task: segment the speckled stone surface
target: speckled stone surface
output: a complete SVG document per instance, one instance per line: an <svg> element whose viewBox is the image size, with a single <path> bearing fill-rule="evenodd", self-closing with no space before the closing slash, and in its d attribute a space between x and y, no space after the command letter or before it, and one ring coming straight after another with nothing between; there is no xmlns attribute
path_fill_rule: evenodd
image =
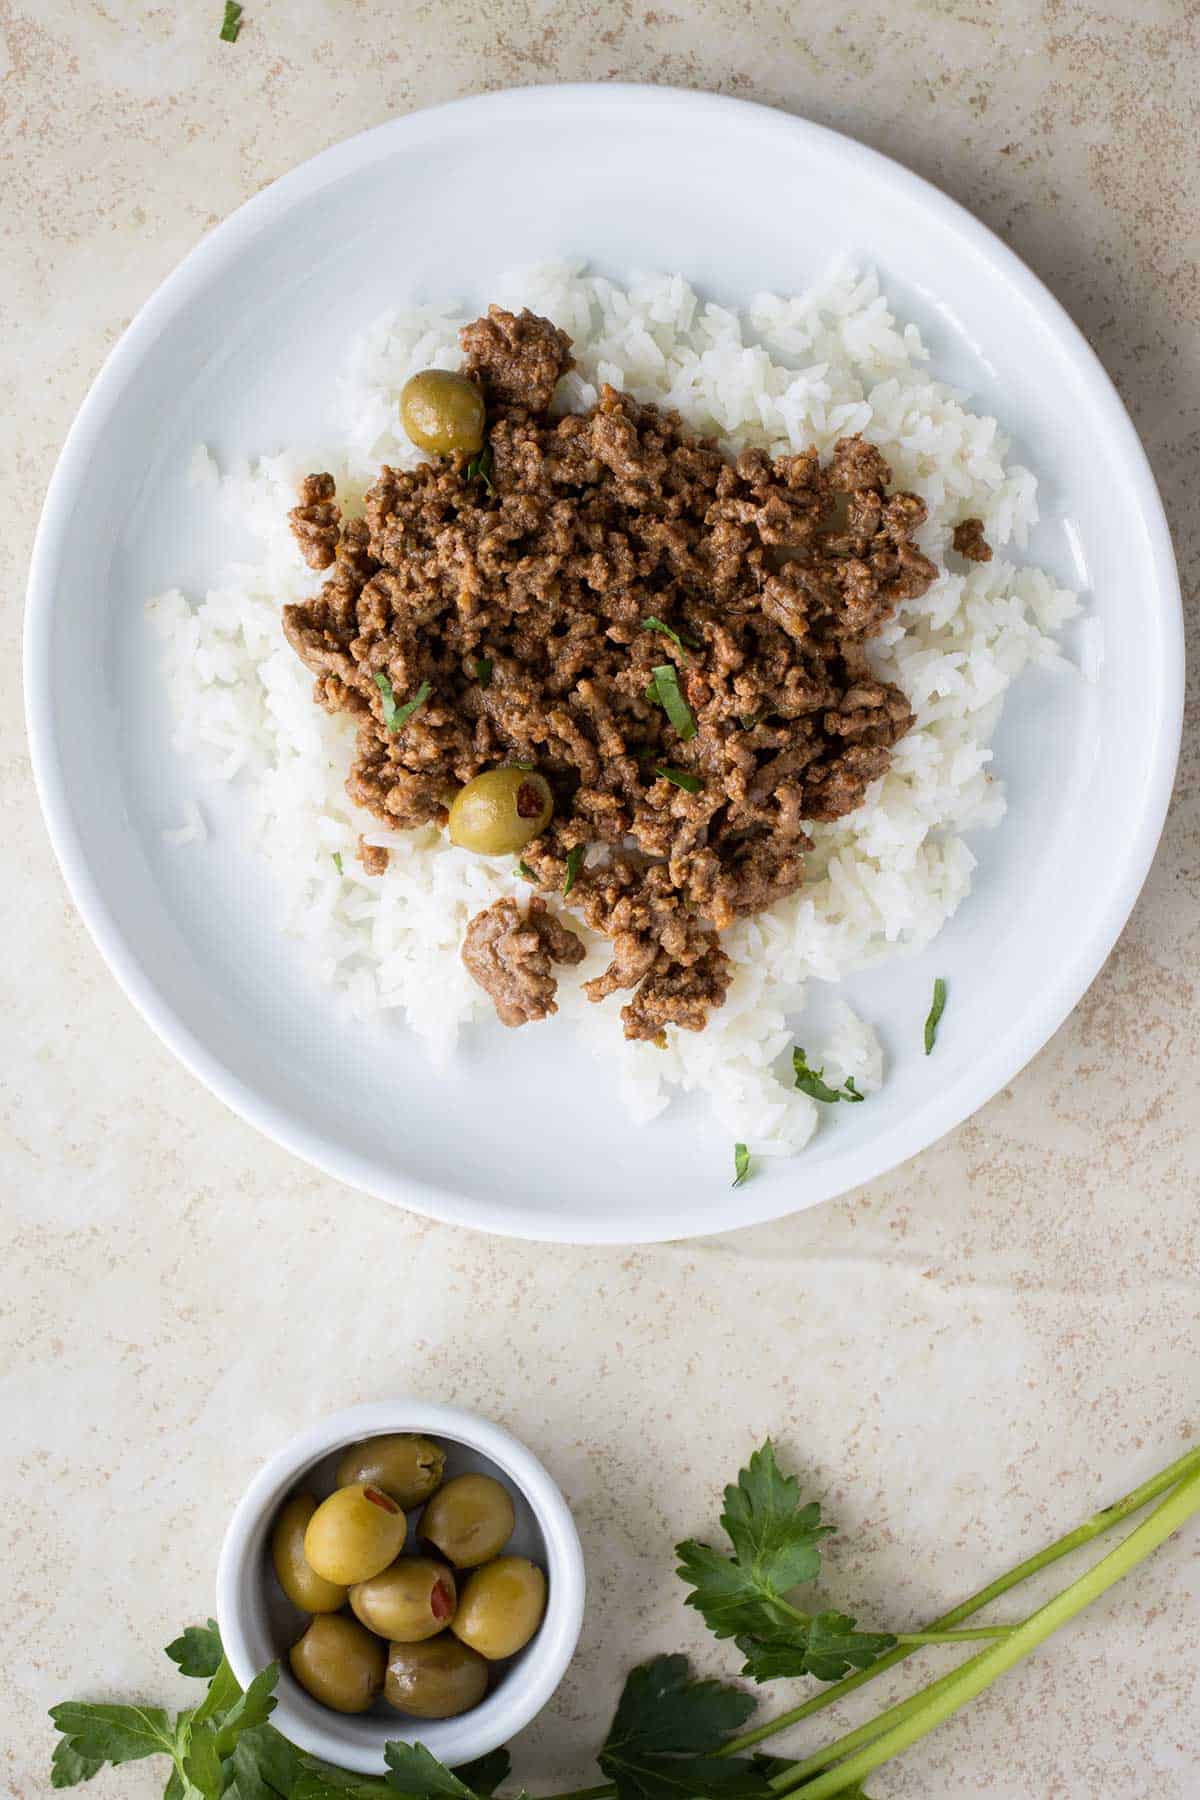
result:
<svg viewBox="0 0 1200 1800"><path fill-rule="evenodd" d="M1195 716L1165 842L1130 926L1085 1001L1034 1064L969 1124L886 1180L791 1221L709 1242L631 1252L527 1248L428 1225L338 1187L277 1151L223 1109L162 1050L116 990L67 901L38 818L20 720L18 635L27 552L55 452L103 355L147 294L209 227L272 178L337 138L415 106L486 88L559 79L630 79L717 88L794 109L886 150L962 199L1029 260L1086 330L1131 406L1164 491L1190 603L1196 598L1200 479L1198 39L1196 0L941 0L556 6L532 0L249 0L238 44L218 41L219 0L153 7L126 0L0 0L2 621L0 767L5 876L0 888L0 1204L3 1208L0 1790L24 1800L47 1789L48 1704L64 1696L175 1698L183 1687L157 1648L210 1608L214 1559L228 1509L261 1458L323 1411L407 1388L484 1409L541 1450L577 1510L593 1586L580 1657L555 1702L518 1745L518 1772L535 1790L583 1784L623 1667L657 1648L688 1647L711 1672L733 1672L736 1655L704 1642L671 1574L670 1545L715 1519L717 1487L757 1438L772 1430L844 1529L829 1551L824 1597L876 1624L911 1628L1171 1458L1200 1433L1197 1283L1200 852ZM1200 1519L1141 1572L994 1691L872 1782L872 1795L1013 1800L1186 1800L1200 1792ZM155 1764L98 1777L95 1797L158 1795Z"/></svg>

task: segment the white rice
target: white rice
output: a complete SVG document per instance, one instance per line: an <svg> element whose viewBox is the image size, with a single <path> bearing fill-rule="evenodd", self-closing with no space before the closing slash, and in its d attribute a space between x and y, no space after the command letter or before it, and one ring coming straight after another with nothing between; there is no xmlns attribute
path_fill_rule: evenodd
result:
<svg viewBox="0 0 1200 1800"><path fill-rule="evenodd" d="M361 1015L397 1010L439 1061L450 1057L462 1026L490 1019L490 1004L463 969L458 951L469 916L502 895L528 893L507 859L491 862L454 849L436 829L389 833L351 805L344 791L354 729L312 704L310 675L281 637L280 606L309 595L320 581L303 565L285 522L298 477L316 467L334 472L342 501L359 497L383 461L402 467L418 459L399 426L398 391L415 368L458 364L459 307L412 307L381 318L351 350L335 445L287 452L220 476L206 449L194 453L188 479L246 522L262 544L257 562L230 566L197 606L175 589L150 602L180 750L197 755L207 776L244 785L250 834L277 876L281 927L300 936L322 977ZM637 1120L651 1120L679 1089L703 1092L724 1133L761 1153L797 1151L815 1130L818 1105L790 1087L788 1055L807 977L835 978L928 943L968 894L975 860L962 834L1000 820L1006 803L988 748L1009 683L1030 663L1065 665L1054 636L1079 603L1040 570L996 554L990 563L942 574L926 596L903 605L872 651L874 667L908 694L918 719L857 813L815 829L810 881L800 893L733 927L722 939L737 968L727 1000L701 1035L672 1031L667 1051L622 1039L617 999L593 1007L578 990L606 961L604 941L593 942L586 964L559 981L560 1018L540 1030L578 1029L592 1054L618 1059L623 1095ZM731 452L752 444L780 454L858 431L883 450L898 486L918 492L930 507L920 546L941 563L956 521L977 514L994 549L1022 548L1037 513L1034 475L1010 461L996 420L967 411L963 395L932 378L917 330L895 321L873 275L842 265L800 297L755 296L744 316L702 301L679 275L647 277L625 290L564 263L514 272L496 297L547 314L572 335L579 367L561 385L566 408L589 406L601 381L677 409L694 428L717 434ZM865 1093L883 1079L878 1037L843 1004L824 1058L829 1079L852 1075ZM393 852L385 876L367 877L354 857L359 834ZM174 838L190 844L205 834L198 808Z"/></svg>

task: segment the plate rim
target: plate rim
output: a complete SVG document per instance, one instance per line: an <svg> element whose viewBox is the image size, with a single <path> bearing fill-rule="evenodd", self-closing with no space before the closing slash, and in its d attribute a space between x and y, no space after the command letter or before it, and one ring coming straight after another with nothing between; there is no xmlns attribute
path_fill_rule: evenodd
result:
<svg viewBox="0 0 1200 1800"><path fill-rule="evenodd" d="M197 243L154 289L105 358L71 424L48 484L31 555L26 594L23 653L26 725L36 789L47 831L71 899L110 972L149 1027L186 1068L243 1120L325 1174L430 1219L527 1241L616 1246L711 1235L780 1219L891 1172L971 1116L1026 1066L1067 1018L1107 960L1143 888L1165 824L1181 743L1185 674L1182 601L1169 525L1147 454L1111 378L1073 318L1030 267L967 208L896 160L828 126L765 104L700 90L636 83L550 83L466 96L385 121L317 152L247 200ZM802 1201L780 1183L742 1190L719 1218L681 1232L679 1216L647 1210L634 1229L603 1215L551 1217L540 1207L506 1206L490 1217L486 1205L398 1170L384 1170L348 1145L335 1144L233 1073L161 995L109 908L79 841L54 733L50 649L56 573L89 459L139 362L143 346L241 246L303 196L379 159L443 119L522 108L548 113L561 106L599 108L623 105L755 120L759 128L819 141L882 182L904 190L978 252L1023 294L1100 408L1131 488L1135 510L1146 533L1164 655L1143 810L1100 922L1061 980L1034 999L1005 1054L981 1061L975 1079L957 1083L948 1102L933 1096L917 1131L898 1125L834 1161L805 1190Z"/></svg>

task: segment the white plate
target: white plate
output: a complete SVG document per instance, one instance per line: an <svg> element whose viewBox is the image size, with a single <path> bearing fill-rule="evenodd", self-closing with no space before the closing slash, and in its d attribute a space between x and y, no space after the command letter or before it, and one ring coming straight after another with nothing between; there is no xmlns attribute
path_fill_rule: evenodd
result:
<svg viewBox="0 0 1200 1800"><path fill-rule="evenodd" d="M817 126L745 103L669 90L602 86L542 88L479 97L401 119L327 151L260 194L199 246L143 309L102 370L71 432L47 497L30 579L26 669L30 735L45 815L72 894L116 977L175 1054L246 1119L335 1176L435 1217L505 1233L565 1241L636 1242L711 1232L788 1213L882 1173L940 1136L1009 1081L1061 1022L1099 968L1133 905L1159 836L1178 750L1184 665L1178 585L1162 509L1143 452L1113 388L1076 328L1030 272L966 212L890 161ZM199 592L231 550L182 476L198 439L224 459L327 437L333 379L346 338L397 301L449 296L483 304L495 275L514 263L573 255L618 278L643 269L680 269L711 298L736 303L760 288L797 292L840 250L875 264L894 307L926 334L938 373L961 385L1012 434L1016 457L1038 473L1044 519L1030 554L1086 593L1107 647L1098 684L1031 672L1013 688L996 746L1010 809L1000 829L977 836L977 888L927 956L902 959L847 985L854 1004L882 1030L890 1067L884 1091L861 1107L835 1109L798 1160L764 1164L744 1189L730 1190L732 1148L686 1103L647 1129L628 1125L609 1076L553 1027L476 1035L448 1077L433 1074L404 1029L354 1025L276 931L265 873L217 807L215 839L203 850L167 849L160 838L196 790L196 772L172 753L142 601L172 583ZM935 1058L921 1055L920 1030L935 973L953 984Z"/></svg>

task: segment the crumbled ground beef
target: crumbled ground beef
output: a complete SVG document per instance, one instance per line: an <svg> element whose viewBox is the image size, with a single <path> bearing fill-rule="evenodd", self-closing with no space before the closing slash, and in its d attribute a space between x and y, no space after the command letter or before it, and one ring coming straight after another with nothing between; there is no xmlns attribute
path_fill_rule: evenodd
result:
<svg viewBox="0 0 1200 1800"><path fill-rule="evenodd" d="M976 562L985 563L991 560L993 551L984 534L983 521L977 517L968 517L955 526L953 536L953 548L959 555Z"/></svg>
<svg viewBox="0 0 1200 1800"><path fill-rule="evenodd" d="M384 847L369 844L363 835L359 835L357 849L357 857L365 873L372 876L384 875L389 865L389 851Z"/></svg>
<svg viewBox="0 0 1200 1800"><path fill-rule="evenodd" d="M341 511L335 500L335 481L328 473L308 475L301 484L299 492L300 504L289 512L289 519L305 560L312 569L323 570L334 562L341 531Z"/></svg>
<svg viewBox="0 0 1200 1800"><path fill-rule="evenodd" d="M555 1012L556 981L550 970L553 963L577 964L587 955L582 941L548 910L544 901L533 895L523 920L516 902L505 897L479 913L468 924L461 953L468 971L490 996L502 1024L513 1027L541 1019Z"/></svg>
<svg viewBox="0 0 1200 1800"><path fill-rule="evenodd" d="M316 600L284 609L285 633L316 678L317 703L358 717L358 742L347 790L390 828L444 821L452 791L489 766L533 762L555 791L554 819L523 855L542 893L562 893L571 849L591 847L568 902L612 942L612 965L586 991L596 1001L621 988L636 990L621 1014L628 1037L658 1039L667 1024L699 1031L732 976L717 933L803 884L807 821L837 819L857 806L913 719L904 694L871 676L865 646L902 600L924 594L938 572L912 541L926 511L918 496L887 492L892 473L878 449L857 437L841 440L824 468L815 449L775 459L747 449L733 463L674 416L605 387L591 413L547 416L556 381L571 363L569 339L548 321L496 309L461 332L467 370L487 399L493 486L469 477L462 457L400 471L385 466L365 499L365 518L340 525L330 477L309 476L291 519L308 561L333 570ZM491 993L514 958L529 979L518 994L505 988L497 1007L511 1024L554 1010L542 914L520 927L507 900L471 922L463 958ZM696 730L681 736L651 687L655 666L670 664ZM377 674L386 673L398 707L429 682L429 698L396 732L386 726ZM645 624L653 617L683 641Z"/></svg>

